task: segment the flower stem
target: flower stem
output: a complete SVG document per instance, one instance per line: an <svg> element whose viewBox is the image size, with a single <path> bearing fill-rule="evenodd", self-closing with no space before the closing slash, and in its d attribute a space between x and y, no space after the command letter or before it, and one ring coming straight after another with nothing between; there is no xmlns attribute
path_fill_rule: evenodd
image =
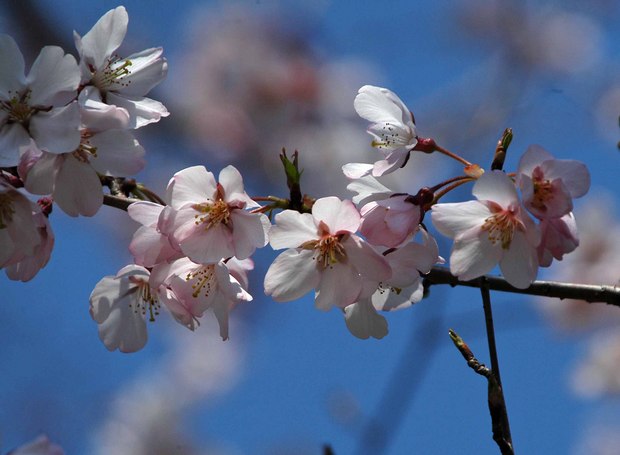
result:
<svg viewBox="0 0 620 455"><path fill-rule="evenodd" d="M438 145L435 145L435 151L439 152L458 161L466 166L469 166L473 163L471 163L465 159L458 155Z"/></svg>

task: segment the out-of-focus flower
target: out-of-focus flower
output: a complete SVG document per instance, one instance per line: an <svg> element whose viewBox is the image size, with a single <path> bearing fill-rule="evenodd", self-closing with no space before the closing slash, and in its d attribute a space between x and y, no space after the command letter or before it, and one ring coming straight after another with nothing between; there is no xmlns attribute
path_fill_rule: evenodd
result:
<svg viewBox="0 0 620 455"><path fill-rule="evenodd" d="M241 175L234 166L228 166L221 171L218 184L212 173L207 171L203 166L195 166L183 170L175 174L168 184L166 196L172 207L177 211L172 222L173 238L183 252L193 261L199 263L216 263L225 258L234 257L245 259L252 255L256 248L265 246L268 240L267 233L270 226L268 218L262 214L249 212L244 209L260 207L245 192Z"/></svg>
<svg viewBox="0 0 620 455"><path fill-rule="evenodd" d="M559 218L571 212L573 207L572 199L581 197L586 194L590 186L590 176L585 164L574 160L558 160L540 146L532 144L522 156L519 163L517 174L517 180L523 194L523 205L533 214L540 219Z"/></svg>
<svg viewBox="0 0 620 455"><path fill-rule="evenodd" d="M489 272L498 262L503 275L510 284L518 288L526 288L535 279L538 269L537 247L540 241L540 233L538 228L522 209L513 183L509 177L500 171L492 171L484 174L478 179L472 191L478 201L438 204L432 207L432 220L434 225L441 233L454 240L450 261L451 273L463 280L474 279Z"/></svg>
<svg viewBox="0 0 620 455"><path fill-rule="evenodd" d="M289 301L297 299L312 289L316 289L316 305L318 309L327 310L334 306L344 307L355 302L361 293L363 284L366 280L379 281L388 279L392 275L388 262L368 244L355 234L360 226L360 214L350 200L342 201L334 196L316 200L310 214L286 210L276 215L276 225L270 230L270 243L274 249L290 248L277 257L270 267L265 277L265 292L277 301Z"/></svg>
<svg viewBox="0 0 620 455"><path fill-rule="evenodd" d="M384 159L376 162L372 165L361 163L349 163L342 167L346 176L350 178L358 178L371 174L376 177L393 172L404 165L411 151L417 144L417 133L412 114L398 96L388 89L366 85L361 87L355 99L354 104L355 109L361 117L371 122L368 132L374 139L371 144L384 154Z"/></svg>
<svg viewBox="0 0 620 455"><path fill-rule="evenodd" d="M145 318L148 312L148 317L152 322L159 313L160 305L157 299L157 294L149 285L150 272L143 267L136 265L129 265L124 267L114 276L107 276L98 282L90 297L90 312L91 316L99 326L99 337L109 351L117 349L122 352L128 353L137 351L143 348L147 341L147 334Z"/></svg>
<svg viewBox="0 0 620 455"><path fill-rule="evenodd" d="M106 103L126 110L129 115L129 128L139 128L169 115L167 109L159 102L144 96L164 79L167 73L167 61L162 56L163 48L151 48L131 55L125 58L119 58L115 53L125 37L128 23L128 14L122 5L103 15L87 34L82 37L74 31L75 44L81 59L80 64L83 85L91 85L99 91L102 100Z"/></svg>
<svg viewBox="0 0 620 455"><path fill-rule="evenodd" d="M620 395L620 334L613 332L597 334L591 341L589 351L585 358L580 360L579 364L573 373L572 378L572 385L574 390L580 395L590 397L595 397L612 395L616 396Z"/></svg>
<svg viewBox="0 0 620 455"><path fill-rule="evenodd" d="M73 151L78 145L80 140L79 125L79 114L77 102L69 102L76 97L80 78L77 64L74 57L65 53L59 46L47 46L43 48L33 64L28 76L24 76L24 59L15 41L9 35L0 35L0 58L3 67L0 80L0 167L9 167L18 165L20 147L28 145L32 137L38 146L52 153L63 153Z"/></svg>
<svg viewBox="0 0 620 455"><path fill-rule="evenodd" d="M52 443L46 435L40 435L32 441L9 452L8 455L64 455L65 453L63 449L59 445Z"/></svg>

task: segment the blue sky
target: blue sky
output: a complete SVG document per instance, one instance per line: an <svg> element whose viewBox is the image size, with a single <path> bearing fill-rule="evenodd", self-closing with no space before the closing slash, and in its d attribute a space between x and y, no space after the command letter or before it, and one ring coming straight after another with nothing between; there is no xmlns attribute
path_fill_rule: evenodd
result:
<svg viewBox="0 0 620 455"><path fill-rule="evenodd" d="M185 420L186 428L199 446L215 440L235 453L251 454L320 453L321 444L330 443L336 454L356 453L369 428L388 427L390 436L385 453L496 453L486 403L486 383L468 369L446 335L449 327L458 331L484 363L488 360L481 303L477 290L435 288L427 299L408 310L388 316L391 331L386 339L362 341L349 335L338 312L316 312L309 297L282 306L263 296L259 287L265 270L275 254L267 249L258 254L251 307L238 309L245 328L240 337L244 346L242 374L231 391L196 406ZM444 93L458 94L453 104L473 106L485 86L498 82L479 69L502 57L491 43L462 34L453 12L465 2L382 2L322 1L303 6L295 2L260 0L239 3L260 13L277 11L283 20L300 26L315 50L327 59L359 57L378 69L377 81L397 92L415 112L418 123L430 135L442 130L429 122L440 114L451 120L453 144L469 157L491 150L502 128L511 126L516 134L506 168L515 168L519 152L531 143L540 143L559 157L585 160L591 170L593 185L618 196L617 174L620 157L613 136L597 134L596 103L588 94L600 94L597 85L617 83L618 33L594 2L590 11L579 11L577 1L567 6L590 16L603 30L601 48L605 56L592 74L578 77L544 71L528 73L509 86L520 95L506 96L511 105L504 124L471 140L462 131L468 130L470 117L460 117ZM150 342L143 351L129 356L104 350L88 312L88 297L99 278L116 272L131 259L125 246L131 234L126 228L113 233L115 223L125 223L125 218L108 207L92 219L71 219L57 211L51 217L57 240L50 264L32 281L23 285L0 276L0 454L44 431L73 454L89 453L96 429L104 418L115 391L166 353L165 340L154 326ZM549 326L527 297L493 294L493 301L502 374L516 450L521 453L570 453L597 412L597 403L575 398L568 385L568 376L575 361L585 350L584 338L560 335ZM197 6L216 2L125 1L130 17L128 38L142 46L163 45L174 73L190 13ZM101 14L119 3L109 1L38 0L40 7L67 37L74 28L84 34ZM156 156L175 144L175 138L149 142L148 135L157 125L140 134L146 148ZM350 403L360 411L353 422L339 423L330 409ZM508 58L503 69L514 76L520 69ZM193 163L184 155L169 174ZM528 2L549 9L554 3ZM447 257L449 244L442 242L442 253ZM374 416L375 424L368 426L368 416ZM619 12L611 7L616 24Z"/></svg>

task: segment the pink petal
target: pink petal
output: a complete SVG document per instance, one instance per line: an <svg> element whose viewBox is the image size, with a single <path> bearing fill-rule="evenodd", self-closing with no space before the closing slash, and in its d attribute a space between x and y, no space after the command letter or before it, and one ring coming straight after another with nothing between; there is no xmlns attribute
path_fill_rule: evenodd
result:
<svg viewBox="0 0 620 455"><path fill-rule="evenodd" d="M31 138L29 134L23 126L19 123L18 123L0 125L0 167L10 167L18 165L20 156L20 148L29 146Z"/></svg>
<svg viewBox="0 0 620 455"><path fill-rule="evenodd" d="M227 227L221 224L217 224L206 230L203 225L194 226L191 234L182 240L177 241L181 249L192 261L201 264L211 264L216 263L223 259L234 256L234 249L231 232ZM177 230L173 236L177 239Z"/></svg>
<svg viewBox="0 0 620 455"><path fill-rule="evenodd" d="M361 219L358 211L351 201L347 200L342 201L336 197L325 197L317 200L313 206L312 211L312 215L317 226L322 221L328 226L331 234L351 232L353 233L357 231L359 227Z"/></svg>
<svg viewBox="0 0 620 455"><path fill-rule="evenodd" d="M228 202L237 201L245 202L247 208L254 208L259 207L259 204L254 201L245 193L242 176L234 166L230 165L222 169L219 175L219 182L224 189L225 195L224 199Z"/></svg>
<svg viewBox="0 0 620 455"><path fill-rule="evenodd" d="M578 161L572 160L559 160L553 159L544 162L542 166L544 172L545 178L550 180L561 179L570 194L571 197L576 198L580 197L586 194L590 187L590 175L586 165Z"/></svg>
<svg viewBox="0 0 620 455"><path fill-rule="evenodd" d="M543 161L555 158L552 155L539 145L534 144L529 146L525 153L521 157L519 162L517 174L523 174L531 176L535 168L540 165Z"/></svg>
<svg viewBox="0 0 620 455"><path fill-rule="evenodd" d="M127 211L131 218L144 226L156 226L160 215L165 206L147 201L141 201L130 204Z"/></svg>
<svg viewBox="0 0 620 455"><path fill-rule="evenodd" d="M81 38L77 37L77 43L78 50L83 57L97 69L102 69L108 59L121 44L126 34L128 22L128 14L123 6L118 7L109 11L97 21L90 31Z"/></svg>
<svg viewBox="0 0 620 455"><path fill-rule="evenodd" d="M106 99L108 103L124 109L128 112L130 118L128 127L132 129L136 129L152 123L157 122L163 117L167 117L169 113L165 106L161 102L145 97L127 95L121 96L113 92L107 92Z"/></svg>
<svg viewBox="0 0 620 455"><path fill-rule="evenodd" d="M358 273L360 273L365 279L369 279L375 281L383 281L388 280L391 276L392 272L387 260L366 242L357 236L353 235L346 239L343 243L349 263L355 267Z"/></svg>
<svg viewBox="0 0 620 455"><path fill-rule="evenodd" d="M354 101L354 107L359 116L373 123L382 123L386 122L401 123L406 123L402 121L411 119L408 109L399 97L389 89L368 85L361 87ZM406 118L409 113L409 119Z"/></svg>
<svg viewBox="0 0 620 455"><path fill-rule="evenodd" d="M141 171L144 167L146 163L144 158L145 152L144 148L140 145L130 132L122 130L110 130L99 133L93 135L89 140L90 145L97 148L97 156L91 160L92 166L101 174L118 176L122 177L134 175Z"/></svg>
<svg viewBox="0 0 620 455"><path fill-rule="evenodd" d="M31 106L59 106L65 104L75 97L77 89L81 79L79 69L75 58L69 54L65 54L64 50L57 46L45 46L41 50L39 55L33 64L27 79L31 92L29 102Z"/></svg>
<svg viewBox="0 0 620 455"><path fill-rule="evenodd" d="M10 100L15 94L22 91L26 84L24 75L25 67L23 56L16 43L11 36L4 34L0 34L0 61L3 63L0 66L0 99L5 100Z"/></svg>
<svg viewBox="0 0 620 455"><path fill-rule="evenodd" d="M372 176L377 177L383 176L393 172L402 167L406 160L410 152L407 148L400 148L392 151L386 156L384 160L381 160L374 163L372 172Z"/></svg>
<svg viewBox="0 0 620 455"><path fill-rule="evenodd" d="M103 194L100 180L95 171L89 164L78 161L72 154L65 154L63 162L59 169L55 184L53 196L54 200L63 211L69 215L75 217L79 215L87 216L91 216L95 215L103 203Z"/></svg>
<svg viewBox="0 0 620 455"><path fill-rule="evenodd" d="M481 231L476 237L475 233L477 228L474 228L471 233L454 242L450 259L450 269L452 274L463 280L470 280L481 276L491 271L499 261L502 255L502 251L501 246L495 246L490 242L486 233Z"/></svg>
<svg viewBox="0 0 620 455"><path fill-rule="evenodd" d="M56 154L73 152L77 149L80 143L81 137L79 129L80 121L80 117L79 108L77 102L73 102L66 106L61 108L55 108L48 112L40 112L33 116L30 121L30 133L40 149Z"/></svg>
<svg viewBox="0 0 620 455"><path fill-rule="evenodd" d="M234 256L240 259L245 259L251 256L257 248L264 247L268 242L268 235L270 224L269 219L263 214L251 213L241 210L233 210L231 214L233 229L232 233L235 253Z"/></svg>
<svg viewBox="0 0 620 455"><path fill-rule="evenodd" d="M373 168L373 164L361 163L349 163L342 166L342 170L344 174L347 178L354 179L358 179L368 175L372 172Z"/></svg>
<svg viewBox="0 0 620 455"><path fill-rule="evenodd" d="M217 189L217 183L212 173L207 171L204 166L194 166L181 170L175 174L168 185L167 198L173 208L179 209L186 205L204 202L213 198Z"/></svg>

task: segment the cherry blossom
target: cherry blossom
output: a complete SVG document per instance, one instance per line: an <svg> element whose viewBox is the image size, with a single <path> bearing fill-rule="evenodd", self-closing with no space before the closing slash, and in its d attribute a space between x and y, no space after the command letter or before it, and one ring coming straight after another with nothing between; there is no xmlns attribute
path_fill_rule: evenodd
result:
<svg viewBox="0 0 620 455"><path fill-rule="evenodd" d="M251 256L257 248L265 246L268 241L269 220L264 214L247 212L245 208L256 208L260 206L248 196L244 189L242 177L235 167L229 166L220 171L218 184L212 173L206 170L204 166L195 166L183 170L175 174L168 184L166 196L172 207L177 211L170 223L173 231L172 237L186 256L198 263L216 263L225 258L234 257L245 259Z"/></svg>
<svg viewBox="0 0 620 455"><path fill-rule="evenodd" d="M99 91L104 102L126 110L129 116L129 127L136 129L170 115L164 105L144 96L167 76L167 61L162 56L163 48L151 48L131 55L125 58L118 57L115 52L121 44L126 34L128 22L128 15L123 5L109 11L82 37L74 31L75 44L81 59L80 64L83 85L91 85Z"/></svg>
<svg viewBox="0 0 620 455"><path fill-rule="evenodd" d="M401 244L405 241L416 231L421 220L421 214L420 206L415 204L408 199L409 195L393 195L395 196L375 202L370 202L361 209L362 221L360 231L370 243L374 245L379 245L387 247L395 247Z"/></svg>
<svg viewBox="0 0 620 455"><path fill-rule="evenodd" d="M146 320L147 314L150 321L154 321L160 310L160 305L157 294L149 283L150 272L142 266L132 264L124 267L114 276L107 276L98 282L90 297L90 312L91 316L99 326L99 337L109 351L117 350L127 353L135 352L143 348L147 341Z"/></svg>
<svg viewBox="0 0 620 455"><path fill-rule="evenodd" d="M522 209L513 183L507 175L500 171L491 171L482 175L475 184L472 192L478 200L459 203L445 203L432 206L432 221L438 231L454 240L450 260L451 273L463 280L474 279L489 272L498 262L505 279L516 288L527 288L537 275L538 261L536 248L540 241L540 233L538 228Z"/></svg>
<svg viewBox="0 0 620 455"><path fill-rule="evenodd" d="M394 192L382 184L375 178L370 175L367 175L352 181L347 185L347 190L357 193L352 199L354 203L362 206L370 202L387 198Z"/></svg>
<svg viewBox="0 0 620 455"><path fill-rule="evenodd" d="M223 340L228 339L228 315L230 310L241 301L251 301L252 297L240 284L223 261L215 264L202 265L194 263L188 258L182 258L169 263L163 263L153 268L152 284L158 287L162 286L166 288L166 292L161 293L163 303L167 306L177 321L193 331L206 310L212 309L218 321L220 328L220 334ZM248 265L236 263L237 272L243 270Z"/></svg>
<svg viewBox="0 0 620 455"><path fill-rule="evenodd" d="M342 168L348 178L359 178L370 174L376 177L393 172L405 164L411 151L417 145L417 133L412 114L396 94L387 89L368 85L360 88L354 102L354 106L358 114L363 118L371 122L368 132L373 138L372 145L380 150L385 158L372 164L356 163L349 163Z"/></svg>
<svg viewBox="0 0 620 455"><path fill-rule="evenodd" d="M523 204L532 214L541 219L562 217L572 211L573 207L572 199L580 197L586 194L590 185L590 176L586 166L581 162L573 160L558 160L540 146L536 145L531 145L520 159L517 175L523 198Z"/></svg>
<svg viewBox="0 0 620 455"><path fill-rule="evenodd" d="M75 98L80 80L79 69L74 57L65 53L59 46L47 46L43 48L33 64L27 77L24 75L25 65L23 57L16 43L11 36L0 34L0 59L3 63L0 72L0 167L17 166L19 159L19 149L34 139L39 147L44 148L52 153L64 153L74 150L78 145L80 140L78 104L71 101Z"/></svg>
<svg viewBox="0 0 620 455"><path fill-rule="evenodd" d="M365 298L344 308L345 322L347 327L351 334L361 339L375 338L380 339L384 337L388 334L388 323L384 316L378 314L370 298Z"/></svg>
<svg viewBox="0 0 620 455"><path fill-rule="evenodd" d="M359 213L351 201L341 200L336 197L327 197L316 200L311 214L286 210L276 215L276 223L270 231L270 243L274 249L289 248L279 255L269 268L264 280L265 292L277 301L290 301L300 297L312 289L316 290L315 302L318 309L327 310L334 306L345 307L357 301L365 280L381 281L387 279L392 275L387 261L359 236L355 235L360 225L361 219Z"/></svg>

